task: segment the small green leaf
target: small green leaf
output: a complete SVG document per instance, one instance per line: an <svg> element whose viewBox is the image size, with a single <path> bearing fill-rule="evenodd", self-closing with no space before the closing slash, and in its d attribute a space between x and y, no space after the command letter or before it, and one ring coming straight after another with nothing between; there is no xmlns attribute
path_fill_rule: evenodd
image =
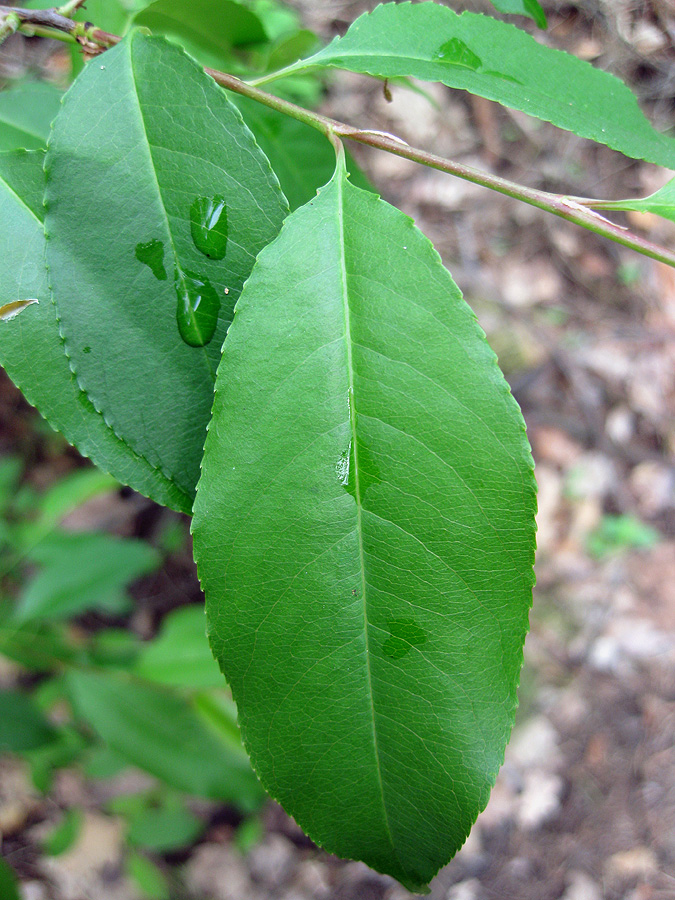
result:
<svg viewBox="0 0 675 900"><path fill-rule="evenodd" d="M8 752L21 753L38 749L54 741L57 735L56 731L33 702L25 695L15 691L0 691L0 753Z"/></svg>
<svg viewBox="0 0 675 900"><path fill-rule="evenodd" d="M157 853L164 853L174 851L192 844L204 830L204 823L190 812L176 796L167 796L157 802L151 797L141 797L138 807L128 812L129 829L127 833L127 840L133 846L142 847Z"/></svg>
<svg viewBox="0 0 675 900"><path fill-rule="evenodd" d="M0 270L0 303L36 296L41 302L30 306L12 322L0 323L0 363L31 404L36 406L49 423L98 466L158 502L185 512L191 511L192 492L184 492L119 439L80 389L69 365L59 333L55 309L48 292L44 262L45 244L43 220L44 152L0 153L0 258L13 260L13 264ZM102 478L100 473L88 477Z"/></svg>
<svg viewBox="0 0 675 900"><path fill-rule="evenodd" d="M144 897L150 900L170 900L170 892L166 878L159 868L145 856L132 851L127 858L127 873L134 880Z"/></svg>
<svg viewBox="0 0 675 900"><path fill-rule="evenodd" d="M235 301L260 249L277 235L287 207L269 163L223 91L180 49L164 40L135 32L106 54L102 64L88 65L67 94L52 133L46 161L47 247L51 281L67 352L79 384L119 438L189 497L194 493L213 394L215 372ZM223 197L227 204L228 241L225 259L210 259L194 244L189 213L197 197ZM161 245L161 265L142 254L152 241ZM206 304L208 322L199 318ZM212 333L214 305L218 324Z"/></svg>
<svg viewBox="0 0 675 900"><path fill-rule="evenodd" d="M185 792L220 800L231 801L246 809L255 808L261 799L261 789L242 748L219 740L211 730L204 725L186 701L176 693L116 672L71 671L65 676L76 710L92 727L113 751L174 787Z"/></svg>
<svg viewBox="0 0 675 900"><path fill-rule="evenodd" d="M59 111L62 92L53 85L45 82L25 82L0 93L0 151L16 150L21 148L31 150L45 147L51 123Z"/></svg>
<svg viewBox="0 0 675 900"><path fill-rule="evenodd" d="M206 636L206 617L202 606L189 606L174 611L165 618L159 635L146 645L142 651L135 668L137 674L151 681L171 686L197 689L195 688L223 687L223 677L211 653Z"/></svg>
<svg viewBox="0 0 675 900"><path fill-rule="evenodd" d="M608 146L627 155L675 169L675 139L656 131L641 111L634 95L620 79L564 52L548 48L512 24L469 12L459 15L447 7L433 2L414 3L384 3L358 18L346 32L316 54L282 71L287 75L317 66L345 69L384 78L407 76L443 83L498 102Z"/></svg>
<svg viewBox="0 0 675 900"><path fill-rule="evenodd" d="M526 16L532 19L540 29L545 30L547 27L547 20L545 12L536 0L491 0L492 4L501 12L513 15L521 15Z"/></svg>
<svg viewBox="0 0 675 900"><path fill-rule="evenodd" d="M83 814L81 809L73 808L66 811L62 819L50 832L43 841L43 852L49 856L58 856L71 848L80 834L83 822Z"/></svg>
<svg viewBox="0 0 675 900"><path fill-rule="evenodd" d="M242 735L260 779L314 840L339 855L360 859L419 891L462 845L496 778L513 720L533 582L535 487L523 420L476 321L430 243L401 212L347 182L343 166L317 197L288 218L278 239L262 251L237 306L223 354L193 520L195 556L206 595L210 642L237 700Z"/></svg>
<svg viewBox="0 0 675 900"><path fill-rule="evenodd" d="M653 194L645 198L640 198L612 201L602 205L602 208L617 210L649 212L675 222L675 179L671 179L660 189Z"/></svg>
<svg viewBox="0 0 675 900"><path fill-rule="evenodd" d="M160 562L158 553L143 541L120 538L105 534L89 533L66 533L54 535L34 549L29 556L43 568L24 587L12 621L20 625L33 620L50 621L65 619L91 609L112 613L124 612L128 607L125 589L131 581L157 568Z"/></svg>

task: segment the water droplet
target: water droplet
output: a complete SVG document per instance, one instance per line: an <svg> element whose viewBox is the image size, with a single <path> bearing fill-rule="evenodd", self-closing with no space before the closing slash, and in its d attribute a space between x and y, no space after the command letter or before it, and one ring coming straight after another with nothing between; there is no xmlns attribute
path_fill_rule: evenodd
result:
<svg viewBox="0 0 675 900"><path fill-rule="evenodd" d="M390 636L384 643L382 647L383 653L391 659L399 659L405 656L414 647L418 647L427 642L427 636L423 629L411 619L395 619L388 622Z"/></svg>
<svg viewBox="0 0 675 900"><path fill-rule="evenodd" d="M226 202L222 195L216 195L212 197L197 197L190 208L190 223L192 238L197 249L209 258L217 260L223 259L226 253L228 234L228 228Z"/></svg>
<svg viewBox="0 0 675 900"><path fill-rule="evenodd" d="M19 300L10 302L0 307L0 321L10 321L16 317L20 313L29 306L35 304L39 303L38 299Z"/></svg>
<svg viewBox="0 0 675 900"><path fill-rule="evenodd" d="M179 331L182 338L189 346L200 347L209 343L213 336L217 327L220 302L218 295L207 278L197 275L193 272L176 270L175 279L175 286L178 300L176 317Z"/></svg>
<svg viewBox="0 0 675 900"><path fill-rule="evenodd" d="M135 258L150 268L154 276L159 280L167 280L167 274L164 265L164 247L163 242L155 239L146 242L141 242L136 245L135 250Z"/></svg>
<svg viewBox="0 0 675 900"><path fill-rule="evenodd" d="M442 45L441 45L432 58L435 61L443 62L452 65L461 66L476 71L482 66L482 60L469 48L467 44L457 38L453 38Z"/></svg>

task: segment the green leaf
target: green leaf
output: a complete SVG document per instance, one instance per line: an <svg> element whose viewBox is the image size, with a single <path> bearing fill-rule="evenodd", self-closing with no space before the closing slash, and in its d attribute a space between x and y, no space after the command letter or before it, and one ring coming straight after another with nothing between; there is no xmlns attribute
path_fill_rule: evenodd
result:
<svg viewBox="0 0 675 900"><path fill-rule="evenodd" d="M19 886L16 874L9 864L0 857L0 896L5 900L21 900L21 896L19 892Z"/></svg>
<svg viewBox="0 0 675 900"><path fill-rule="evenodd" d="M270 161L292 210L307 203L316 194L317 190L331 178L335 163L335 153L329 141L317 130L299 121L244 97L238 96L234 100L259 145ZM353 159L348 157L353 183L365 189L371 188L369 182Z"/></svg>
<svg viewBox="0 0 675 900"><path fill-rule="evenodd" d="M179 799L174 796L163 797L158 803L151 797L135 796L131 798L127 796L119 799L138 800L137 804L126 811L111 804L111 810L126 815L129 822L127 840L131 845L141 847L159 853L170 852L192 844L204 830L204 823L190 812Z"/></svg>
<svg viewBox="0 0 675 900"><path fill-rule="evenodd" d="M206 636L206 621L203 606L189 606L174 611L165 618L159 635L145 646L135 667L137 674L151 681L176 687L197 688L223 687L223 678L211 653Z"/></svg>
<svg viewBox="0 0 675 900"><path fill-rule="evenodd" d="M210 642L237 700L243 738L262 783L314 840L334 854L360 859L418 891L462 845L496 778L513 720L533 579L535 487L523 420L474 317L430 243L401 212L347 182L343 164L318 197L289 217L278 239L261 253L239 302L222 359L193 522L195 554L206 595Z"/></svg>
<svg viewBox="0 0 675 900"><path fill-rule="evenodd" d="M46 145L50 124L59 111L62 92L53 85L45 82L25 82L0 93L0 151L16 150L22 148L30 150L42 148Z"/></svg>
<svg viewBox="0 0 675 900"><path fill-rule="evenodd" d="M68 643L60 631L42 624L20 627L3 620L0 624L0 653L8 658L33 671L45 673L59 667L64 663L71 663L76 655L76 649Z"/></svg>
<svg viewBox="0 0 675 900"><path fill-rule="evenodd" d="M531 18L537 25L541 29L547 29L547 20L545 12L536 0L491 0L494 7L501 12L513 15L522 15Z"/></svg>
<svg viewBox="0 0 675 900"><path fill-rule="evenodd" d="M648 212L675 221L675 179L671 179L660 189L653 194L645 198L640 198L612 201L602 204L599 208L613 210Z"/></svg>
<svg viewBox="0 0 675 900"><path fill-rule="evenodd" d="M55 740L56 731L33 702L23 694L13 691L0 691L0 753L8 752L21 753L37 749Z"/></svg>
<svg viewBox="0 0 675 900"><path fill-rule="evenodd" d="M166 878L159 868L150 860L142 854L131 852L127 860L127 873L135 882L143 895L151 900L169 900L171 896Z"/></svg>
<svg viewBox="0 0 675 900"><path fill-rule="evenodd" d="M315 66L339 68L380 77L410 76L469 91L604 144L631 157L675 168L675 140L654 130L641 111L633 94L618 78L568 54L539 44L533 37L508 23L466 11L460 15L434 2L412 3L386 3L359 17L346 32L316 54L282 71L288 74Z"/></svg>
<svg viewBox="0 0 675 900"><path fill-rule="evenodd" d="M275 237L288 207L269 164L223 91L174 44L135 32L106 54L103 64L88 65L68 93L54 126L47 156L47 253L66 349L79 384L119 437L184 494L193 495L213 396L213 379L234 303L261 247ZM210 259L195 244L195 217L210 204L220 205L229 230L224 259L217 250Z"/></svg>
<svg viewBox="0 0 675 900"><path fill-rule="evenodd" d="M132 763L182 791L215 799L235 802L245 809L256 808L262 792L242 748L220 740L204 725L186 701L176 693L129 677L122 673L71 670L67 675L67 681L74 704L80 716L85 719L112 750Z"/></svg>
<svg viewBox="0 0 675 900"><path fill-rule="evenodd" d="M80 834L83 822L83 811L78 808L72 808L66 811L62 819L49 833L43 841L43 852L49 856L58 856L70 849L76 841Z"/></svg>
<svg viewBox="0 0 675 900"><path fill-rule="evenodd" d="M43 152L0 153L0 258L13 260L12 265L0 268L0 302L37 297L41 302L32 305L10 322L0 322L0 363L31 405L35 405L49 423L99 467L152 499L181 511L190 512L193 492L184 492L119 439L80 389L69 365L59 333L55 309L49 295L44 264L45 247L42 198L44 187Z"/></svg>
<svg viewBox="0 0 675 900"><path fill-rule="evenodd" d="M97 609L113 613L124 611L129 607L125 589L133 580L156 569L161 561L157 552L141 540L123 539L106 534L88 533L54 534L31 552L31 558L42 566L42 570L28 582L22 592L13 619L18 625L34 620L51 621L65 619L91 609Z"/></svg>
<svg viewBox="0 0 675 900"><path fill-rule="evenodd" d="M177 41L203 64L217 67L230 62L234 48L265 42L268 38L262 22L254 12L235 0L190 0L189 5L182 0L157 0L135 15L134 24L147 27L157 34L163 34Z"/></svg>

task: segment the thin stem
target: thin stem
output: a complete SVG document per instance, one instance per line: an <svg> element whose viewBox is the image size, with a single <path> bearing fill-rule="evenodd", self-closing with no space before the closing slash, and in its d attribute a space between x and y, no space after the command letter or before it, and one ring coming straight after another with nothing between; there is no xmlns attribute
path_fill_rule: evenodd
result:
<svg viewBox="0 0 675 900"><path fill-rule="evenodd" d="M70 0L59 8L57 10L58 14L67 18L72 18L75 13L86 3L86 0Z"/></svg>
<svg viewBox="0 0 675 900"><path fill-rule="evenodd" d="M205 70L221 86L296 119L318 130L334 142L335 138L349 139L439 170L521 201L581 226L595 233L675 268L675 251L651 242L608 220L595 210L617 208L604 201L585 198L569 197L527 187L408 145L399 138L385 133L357 128L303 108L266 92L229 74L211 69ZM21 29L37 26L50 28L64 33L63 38L87 43L91 53L116 44L122 39L94 27L87 28L60 14L58 10L29 10L0 6L0 21L11 13L19 18ZM63 9L73 5L68 2Z"/></svg>

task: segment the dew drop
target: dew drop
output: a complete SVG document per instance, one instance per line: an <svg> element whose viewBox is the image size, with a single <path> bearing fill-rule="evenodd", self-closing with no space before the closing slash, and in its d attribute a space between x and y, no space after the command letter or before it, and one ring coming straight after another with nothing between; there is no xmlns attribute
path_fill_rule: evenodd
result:
<svg viewBox="0 0 675 900"><path fill-rule="evenodd" d="M400 659L409 653L412 648L422 646L428 639L423 629L411 619L394 619L387 622L390 633L390 637L382 645L383 654L392 659Z"/></svg>
<svg viewBox="0 0 675 900"><path fill-rule="evenodd" d="M339 483L346 488L349 483L349 477L351 465L352 442L350 440L349 448L342 453L336 464L335 468Z"/></svg>
<svg viewBox="0 0 675 900"><path fill-rule="evenodd" d="M135 258L150 268L154 276L159 280L167 280L167 274L164 265L164 246L162 241L154 239L147 242L141 242L136 245L135 250Z"/></svg>
<svg viewBox="0 0 675 900"><path fill-rule="evenodd" d="M225 258L228 235L227 212L225 198L221 195L216 195L210 198L206 197L199 197L194 200L190 210L190 223L192 239L198 250L211 259L219 260Z"/></svg>
<svg viewBox="0 0 675 900"><path fill-rule="evenodd" d="M175 286L178 300L176 316L179 332L184 342L193 347L200 347L209 343L213 336L217 327L220 302L218 295L208 279L187 270L183 271L177 269L175 275Z"/></svg>
<svg viewBox="0 0 675 900"><path fill-rule="evenodd" d="M467 44L457 38L453 38L440 46L431 59L436 61L464 67L476 71L482 66L482 60L469 48Z"/></svg>

